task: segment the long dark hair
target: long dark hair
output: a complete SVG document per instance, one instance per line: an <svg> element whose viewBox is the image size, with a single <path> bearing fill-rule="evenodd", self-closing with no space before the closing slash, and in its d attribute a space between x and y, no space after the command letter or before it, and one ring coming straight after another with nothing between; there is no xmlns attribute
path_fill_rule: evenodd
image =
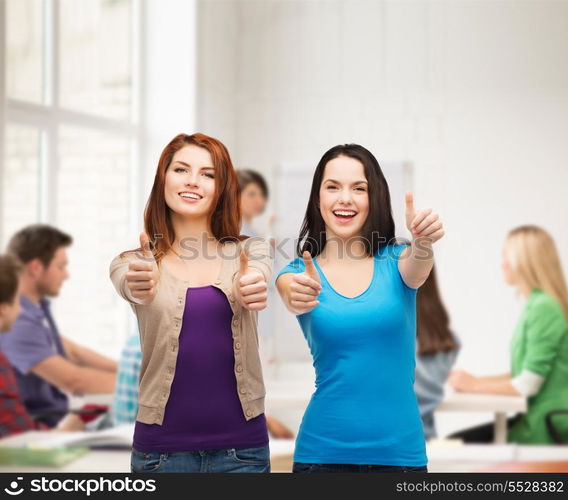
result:
<svg viewBox="0 0 568 500"><path fill-rule="evenodd" d="M326 165L330 161L340 156L346 156L357 160L362 163L368 184L369 214L361 230L361 234L365 247L366 255L373 256L381 248L394 242L395 236L395 225L392 215L390 195L388 185L378 162L372 153L362 146L355 144L336 145L327 151L319 161L314 174L307 208L300 232L297 248L298 255L302 255L303 251L308 251L314 258L323 251L327 240L324 221L319 208L319 193Z"/></svg>
<svg viewBox="0 0 568 500"><path fill-rule="evenodd" d="M434 266L431 271L429 276L423 285L418 289L416 302L417 312L417 317L416 315L418 355L434 354L441 351L445 352L455 350L459 348L459 344L454 337L449 327L450 321L448 313L441 299L437 283L436 271Z"/></svg>

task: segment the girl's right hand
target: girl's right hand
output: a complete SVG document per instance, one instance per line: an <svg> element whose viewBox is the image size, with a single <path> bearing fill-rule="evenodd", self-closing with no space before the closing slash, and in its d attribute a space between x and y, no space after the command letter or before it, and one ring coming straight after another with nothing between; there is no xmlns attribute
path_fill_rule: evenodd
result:
<svg viewBox="0 0 568 500"><path fill-rule="evenodd" d="M304 314L313 310L319 303L317 299L322 288L320 277L309 252L305 251L302 255L306 270L302 273L297 273L292 276L292 280L289 287L290 293L290 305L296 314Z"/></svg>
<svg viewBox="0 0 568 500"><path fill-rule="evenodd" d="M156 261L150 249L150 244L149 239L146 233L142 232L140 235L140 245L142 249L142 257L129 263L128 271L125 276L130 293L137 303L144 305L150 304L153 300L156 294L159 277L159 273Z"/></svg>

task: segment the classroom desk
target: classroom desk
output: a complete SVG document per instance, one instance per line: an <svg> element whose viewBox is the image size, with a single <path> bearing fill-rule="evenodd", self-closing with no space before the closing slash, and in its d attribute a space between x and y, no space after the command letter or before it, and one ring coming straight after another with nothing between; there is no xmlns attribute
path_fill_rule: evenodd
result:
<svg viewBox="0 0 568 500"><path fill-rule="evenodd" d="M128 449L104 450L91 449L86 454L67 464L61 467L35 466L18 466L0 465L0 473L32 473L36 472L55 473L87 473L91 472L110 473L130 473L130 463L131 451ZM292 463L292 457L295 441L292 439L270 439L270 453L273 472L287 472L291 471Z"/></svg>
<svg viewBox="0 0 568 500"><path fill-rule="evenodd" d="M68 395L69 399L69 408L72 410L76 410L81 408L87 404L106 405L110 407L112 404L114 397L114 393L107 393L105 394L88 394L81 396Z"/></svg>
<svg viewBox="0 0 568 500"><path fill-rule="evenodd" d="M456 441L440 440L435 440L427 443L428 466L430 472L555 472L566 467L568 460L568 445L530 445L508 444L463 444Z"/></svg>
<svg viewBox="0 0 568 500"><path fill-rule="evenodd" d="M484 468L479 469L477 472L508 473L568 473L568 461L560 461L554 462L508 462L500 463Z"/></svg>
<svg viewBox="0 0 568 500"><path fill-rule="evenodd" d="M511 396L467 393L460 393L446 386L444 399L437 409L439 411L486 412L494 413L495 443L506 443L507 428L506 424L508 412L526 412L527 408L526 398L519 396ZM291 381L270 380L266 382L266 406L268 413L277 410L296 408L305 409L314 390L313 383L302 381Z"/></svg>
<svg viewBox="0 0 568 500"><path fill-rule="evenodd" d="M37 472L54 473L86 473L90 472L111 473L130 473L130 458L131 454L130 450L125 449L123 450L91 450L82 456L61 467L35 466L22 466L0 465L0 472L11 473L33 473Z"/></svg>
<svg viewBox="0 0 568 500"><path fill-rule="evenodd" d="M494 412L494 443L506 443L507 439L507 413L512 412L519 413L523 413L527 411L527 403L526 398L519 396L514 396L483 394L465 393L457 392L446 386L444 399L435 411L487 412Z"/></svg>
<svg viewBox="0 0 568 500"><path fill-rule="evenodd" d="M529 472L533 471L554 472L564 469L568 461L568 446L555 445L551 446L520 445L510 444L503 445L489 444L464 444L439 441L427 443L428 465L430 472ZM130 450L91 450L85 455L62 467L0 466L0 472L16 474L40 472L47 473L86 473L90 472L105 473L130 473ZM271 440L271 459L273 472L291 472L294 440Z"/></svg>

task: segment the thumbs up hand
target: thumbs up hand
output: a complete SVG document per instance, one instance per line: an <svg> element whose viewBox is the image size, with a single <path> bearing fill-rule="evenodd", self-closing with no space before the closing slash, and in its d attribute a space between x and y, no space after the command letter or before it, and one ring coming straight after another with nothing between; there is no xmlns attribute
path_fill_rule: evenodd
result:
<svg viewBox="0 0 568 500"><path fill-rule="evenodd" d="M133 298L140 304L147 305L152 302L156 294L159 275L157 264L150 248L150 244L149 239L146 233L142 232L140 235L140 245L142 250L140 258L129 263L128 270L125 276L127 285Z"/></svg>
<svg viewBox="0 0 568 500"><path fill-rule="evenodd" d="M316 269L311 256L309 252L305 251L302 255L306 270L302 273L297 273L293 275L290 285L290 305L298 315L307 313L314 309L320 303L317 299L321 290L321 281L317 269Z"/></svg>
<svg viewBox="0 0 568 500"><path fill-rule="evenodd" d="M244 248L241 249L239 271L234 281L234 292L238 300L243 307L252 311L259 311L267 307L268 286L264 275L258 270L249 266L249 260Z"/></svg>
<svg viewBox="0 0 568 500"><path fill-rule="evenodd" d="M406 208L406 224L409 231L411 232L413 240L419 239L427 243L433 243L444 237L443 225L439 218L438 214L433 213L432 209L426 209L416 210L414 206L414 201L412 193L407 192L405 196Z"/></svg>

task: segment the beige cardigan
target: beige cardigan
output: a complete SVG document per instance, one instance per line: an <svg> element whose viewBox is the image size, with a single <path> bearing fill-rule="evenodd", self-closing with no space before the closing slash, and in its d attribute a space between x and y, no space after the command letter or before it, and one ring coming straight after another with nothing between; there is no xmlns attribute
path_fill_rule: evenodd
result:
<svg viewBox="0 0 568 500"><path fill-rule="evenodd" d="M175 373L181 327L188 283L169 273L162 265L156 295L151 305L142 305L135 303L126 284L125 276L129 262L136 259L136 253L130 252L121 257L115 257L110 266L110 278L121 297L128 301L137 317L141 340L142 360L140 379L139 407L137 421L148 424L162 424L166 405ZM272 257L269 243L259 238L250 238L240 243L228 242L223 244L223 259L220 273L213 285L225 294L233 312L231 327L233 336L234 366L238 394L245 419L249 420L263 413L265 391L258 349L257 312L247 310L240 305L233 295L233 280L239 269L240 246L244 244L249 258L249 265L261 271L268 283L272 269Z"/></svg>

